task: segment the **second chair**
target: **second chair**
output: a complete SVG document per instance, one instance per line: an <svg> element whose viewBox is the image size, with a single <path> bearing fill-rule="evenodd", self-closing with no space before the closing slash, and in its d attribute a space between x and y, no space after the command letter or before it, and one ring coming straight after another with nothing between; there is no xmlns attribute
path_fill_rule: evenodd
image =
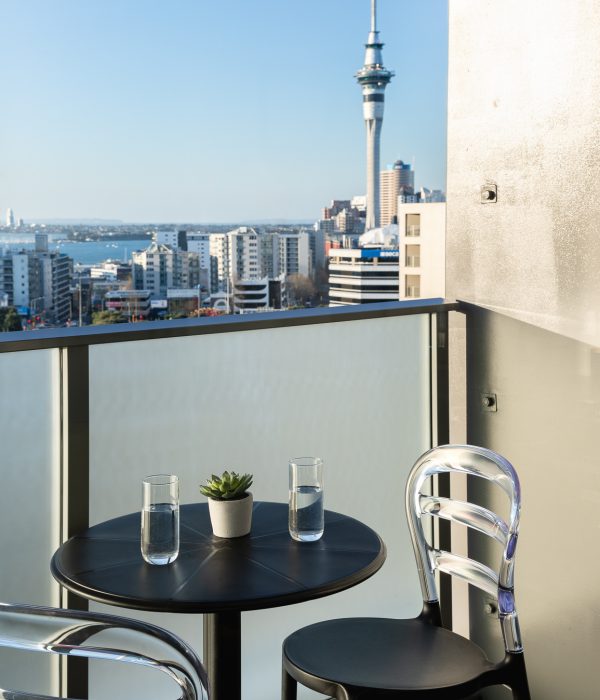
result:
<svg viewBox="0 0 600 700"><path fill-rule="evenodd" d="M522 643L514 597L514 560L520 516L520 487L516 472L506 459L487 449L471 446L449 445L428 450L415 464L409 476L406 489L406 509L424 600L421 614L416 619L348 618L321 622L304 628L290 635L283 643L283 700L296 700L297 683L340 700L375 700L381 698L426 698L461 699L487 686L504 685L511 688L514 700L530 700ZM486 592L497 604L505 648L504 660L492 663L478 645L441 626L441 615L435 577L436 569L461 578ZM429 516L460 523L494 539L502 545L501 563L496 571L477 561L435 548L426 539L422 521ZM493 512L476 504L428 495L425 488L431 476L454 472L480 478L500 488L509 499L510 514L507 522Z"/></svg>

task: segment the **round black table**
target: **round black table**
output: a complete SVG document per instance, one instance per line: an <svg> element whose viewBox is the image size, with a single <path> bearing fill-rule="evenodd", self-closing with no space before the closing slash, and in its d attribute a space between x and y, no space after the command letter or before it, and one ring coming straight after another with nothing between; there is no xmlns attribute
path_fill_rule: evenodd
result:
<svg viewBox="0 0 600 700"><path fill-rule="evenodd" d="M207 504L183 505L180 511L180 551L176 562L166 566L152 566L143 561L140 550L140 513L134 513L99 524L70 539L57 550L51 561L51 572L59 583L82 597L106 604L156 612L200 613L204 615L204 655L214 700L235 700L241 697L241 612L298 603L339 592L360 583L378 571L385 561L385 545L374 531L355 519L326 510L324 535L318 542L300 543L290 539L287 526L288 504L257 502L254 507L251 534L234 540L213 537Z"/></svg>

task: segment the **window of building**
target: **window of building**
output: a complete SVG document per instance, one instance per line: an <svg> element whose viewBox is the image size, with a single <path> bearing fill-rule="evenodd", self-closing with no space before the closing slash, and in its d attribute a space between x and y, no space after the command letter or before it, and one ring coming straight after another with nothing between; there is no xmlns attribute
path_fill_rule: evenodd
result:
<svg viewBox="0 0 600 700"><path fill-rule="evenodd" d="M420 275L406 275L405 280L405 297L415 298L416 297L420 297Z"/></svg>
<svg viewBox="0 0 600 700"><path fill-rule="evenodd" d="M406 215L406 236L411 237L420 236L420 214L416 213L410 213Z"/></svg>
<svg viewBox="0 0 600 700"><path fill-rule="evenodd" d="M420 245L416 244L412 244L410 245L406 245L405 250L405 263L406 267L420 267L421 263L420 256Z"/></svg>

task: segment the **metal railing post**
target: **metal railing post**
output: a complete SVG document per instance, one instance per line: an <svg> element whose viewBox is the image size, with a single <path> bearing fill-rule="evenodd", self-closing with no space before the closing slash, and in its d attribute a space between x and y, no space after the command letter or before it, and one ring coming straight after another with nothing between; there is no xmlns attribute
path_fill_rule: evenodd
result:
<svg viewBox="0 0 600 700"><path fill-rule="evenodd" d="M89 347L85 345L60 348L61 386L61 528L60 533L61 543L89 526ZM88 697L88 664L86 659L69 658L63 660L60 671L60 692L63 697ZM62 588L61 593L61 607L79 610L88 610L88 601Z"/></svg>
<svg viewBox="0 0 600 700"><path fill-rule="evenodd" d="M432 446L448 444L450 440L449 372L448 323L448 311L439 311L432 315L432 328L431 332L432 340L432 364L433 370L431 380L432 402ZM442 623L445 628L452 629L452 577L440 572L439 588L440 602L442 614ZM438 524L436 546L441 549L451 551L451 526L450 522L440 520ZM450 497L450 474L437 475L437 492L439 496Z"/></svg>

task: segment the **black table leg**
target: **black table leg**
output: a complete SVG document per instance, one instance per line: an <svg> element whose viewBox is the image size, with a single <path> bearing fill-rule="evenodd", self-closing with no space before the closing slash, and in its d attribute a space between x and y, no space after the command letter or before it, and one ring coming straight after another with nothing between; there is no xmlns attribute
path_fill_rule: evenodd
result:
<svg viewBox="0 0 600 700"><path fill-rule="evenodd" d="M225 612L204 614L203 619L204 661L209 680L211 691L211 700L241 700L241 612Z"/></svg>

